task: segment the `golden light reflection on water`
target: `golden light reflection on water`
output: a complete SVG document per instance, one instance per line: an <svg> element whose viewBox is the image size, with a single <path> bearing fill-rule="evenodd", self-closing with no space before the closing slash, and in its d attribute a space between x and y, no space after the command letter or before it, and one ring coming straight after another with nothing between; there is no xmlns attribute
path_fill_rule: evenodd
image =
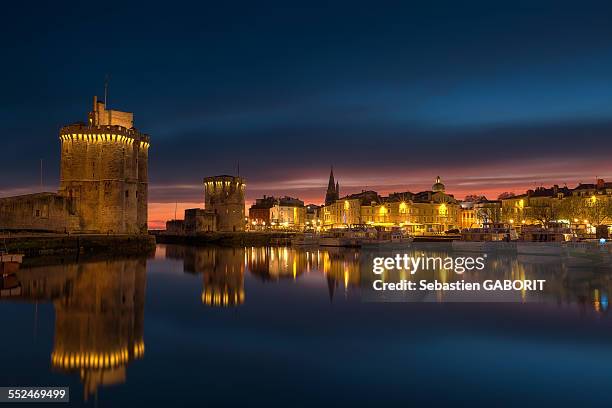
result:
<svg viewBox="0 0 612 408"><path fill-rule="evenodd" d="M127 368L131 362L144 357L144 311L147 259L121 259L22 268L1 278L0 285L2 300L26 300L32 302L52 302L55 313L55 331L50 362L53 369L62 372L78 374L83 384L85 399L97 392L99 387L122 383L127 380ZM307 277L324 284L313 288L326 290L332 303L339 290L345 294L362 292L369 289L374 276L372 272L372 257L380 255L347 248L303 249L280 247L238 248L168 246L159 246L154 262L170 259L181 261L184 273L201 275L201 303L207 307L239 307L249 302L245 292L245 274L262 283L297 282ZM481 282L487 279L505 279L526 281L537 279L547 279L544 291L536 293L522 290L515 301L524 302L534 301L565 305L578 305L581 310L589 309L601 315L608 314L608 294L611 288L612 272L609 268L573 268L557 257L524 257L516 256L489 256L484 270L461 274L442 269L420 271L414 276L403 270L395 276L387 271L379 277L384 281L425 279L446 282L466 281ZM453 295L435 290L431 294L436 301L445 302ZM428 249L427 256L448 256L448 251ZM414 256L422 252L410 249L407 253Z"/></svg>
<svg viewBox="0 0 612 408"><path fill-rule="evenodd" d="M52 369L69 373L78 373L84 386L84 399L88 399L90 395L97 393L99 387L126 382L128 363L144 356L145 347L143 337L146 270L146 259L130 259L126 260L91 262L55 265L49 265L42 267L22 268L14 274L22 287L20 295L11 297L7 300L27 300L39 302L52 302L55 310L55 323L53 348L50 359Z"/></svg>
<svg viewBox="0 0 612 408"><path fill-rule="evenodd" d="M415 276L404 270L395 273L386 271L378 277L372 274L372 257L381 255L347 248L310 248L306 249L286 247L202 248L169 246L164 251L169 257L183 260L185 272L203 274L202 302L209 306L237 306L245 302L244 278L246 272L261 281L299 280L305 275L321 276L326 281L330 300L340 290L347 294L352 291L359 293L370 288L373 279L378 278L388 283L399 279L416 280L424 279L450 283L462 280L469 282L482 282L489 279L516 280L525 282L536 279L547 279L544 292L531 292L525 289L511 294L506 293L498 296L505 296L502 300L516 302L554 302L560 304L575 304L588 305L597 312L606 312L608 287L612 270L605 273L591 269L574 270L556 257L489 256L484 270L460 274L441 268L418 272ZM454 294L439 290L431 293L438 302L453 301ZM427 249L426 254L431 257L449 257L449 252L442 249ZM405 252L412 256L424 255L422 250L410 249ZM590 284L585 286L583 280L586 274ZM595 292L586 286L598 288ZM412 298L412 302L424 299ZM482 301L481 297L471 300Z"/></svg>

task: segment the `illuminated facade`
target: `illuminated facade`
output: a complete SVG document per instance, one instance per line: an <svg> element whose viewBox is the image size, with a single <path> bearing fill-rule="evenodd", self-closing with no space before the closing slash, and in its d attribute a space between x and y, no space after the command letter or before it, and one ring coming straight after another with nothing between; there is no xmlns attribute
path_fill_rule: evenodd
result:
<svg viewBox="0 0 612 408"><path fill-rule="evenodd" d="M343 228L366 225L384 227L401 227L412 233L440 233L450 229L459 228L460 224L460 207L458 201L451 195L445 193L445 189L438 176L432 190L415 193L408 192L400 193L393 193L386 197L382 197L374 191L366 191L341 198L330 205L323 206L320 211L322 224L326 228Z"/></svg>
<svg viewBox="0 0 612 408"><path fill-rule="evenodd" d="M306 224L306 216L307 210L302 200L286 196L278 198L264 195L264 197L256 199L256 201L249 209L249 226L250 230L275 229L303 230Z"/></svg>
<svg viewBox="0 0 612 408"><path fill-rule="evenodd" d="M607 183L599 178L595 184L579 184L575 189L561 188L556 185L550 188L539 187L534 190L529 190L524 194L502 199L502 217L503 221L519 227L523 225L538 225L545 226L552 223L569 225L580 234L595 234L599 237L607 238L609 227L612 223L612 183Z"/></svg>

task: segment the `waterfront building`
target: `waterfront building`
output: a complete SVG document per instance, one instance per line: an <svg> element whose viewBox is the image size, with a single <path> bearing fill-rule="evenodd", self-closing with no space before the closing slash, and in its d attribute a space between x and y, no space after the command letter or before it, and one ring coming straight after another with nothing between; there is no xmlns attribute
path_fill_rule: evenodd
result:
<svg viewBox="0 0 612 408"><path fill-rule="evenodd" d="M474 208L474 202L470 201L464 201L460 203L460 229L470 228L474 228L479 227L479 224L477 218L476 212Z"/></svg>
<svg viewBox="0 0 612 408"><path fill-rule="evenodd" d="M277 228L297 230L303 230L305 224L306 212L303 201L289 197L281 197L277 201L270 210L270 222L273 228Z"/></svg>
<svg viewBox="0 0 612 408"><path fill-rule="evenodd" d="M595 184L585 183L580 183L577 187L572 190L572 195L582 197L592 197L593 195L600 196L612 196L612 182L607 182L603 179L597 179Z"/></svg>
<svg viewBox="0 0 612 408"><path fill-rule="evenodd" d="M439 233L460 227L460 207L458 202L452 195L446 194L444 185L438 176L431 190L414 193L409 192L393 193L385 197L381 196L375 191L367 190L340 198L331 204L321 207L321 220L324 228L344 228L356 226L401 227L411 233Z"/></svg>
<svg viewBox="0 0 612 408"><path fill-rule="evenodd" d="M296 198L286 196L277 198L272 196L265 196L264 194L263 198L256 199L256 201L249 209L249 220L250 228L255 230L260 229L280 229L303 230L306 223L306 208L303 201Z"/></svg>
<svg viewBox="0 0 612 408"><path fill-rule="evenodd" d="M572 190L566 187L561 187L555 185L549 188L539 187L534 190L529 190L523 194L511 197L503 198L501 201L502 212L501 210L502 221L511 224L518 226L526 224L528 225L539 224L545 225L549 222L556 220L561 216L561 204L565 198L572 196Z"/></svg>
<svg viewBox="0 0 612 408"><path fill-rule="evenodd" d="M263 198L257 198L255 202L249 209L249 223L251 229L264 229L270 226L270 209L274 206L276 199L275 197L269 196L264 195Z"/></svg>
<svg viewBox="0 0 612 408"><path fill-rule="evenodd" d="M484 197L482 197L473 201L465 201L460 203L460 228L479 228L486 224L502 222L502 205L501 200L489 200Z"/></svg>
<svg viewBox="0 0 612 408"><path fill-rule="evenodd" d="M88 123L76 123L62 127L59 133L61 148L60 185L57 194L48 192L11 197L0 198L0 230L25 230L47 232L104 233L147 233L148 163L149 136L134 128L133 113L107 109L105 103L93 98L93 109L88 116Z"/></svg>
<svg viewBox="0 0 612 408"><path fill-rule="evenodd" d="M320 210L322 206L320 206L313 204L309 204L304 207L306 208L305 223L306 224L305 228L309 230L316 230L320 229L321 224L320 217Z"/></svg>
<svg viewBox="0 0 612 408"><path fill-rule="evenodd" d="M489 200L485 198L479 200L474 203L474 212L476 216L476 222L479 226L483 226L484 224L497 223L502 222L502 205L501 200Z"/></svg>
<svg viewBox="0 0 612 408"><path fill-rule="evenodd" d="M502 215L503 221L519 227L526 225L548 226L550 224L565 224L571 227L580 235L591 236L595 233L597 237L608 238L609 228L612 223L612 183L607 183L602 179L598 179L595 184L580 184L573 189L555 185L549 188L539 187L534 190L529 190L524 194L512 197L502 198Z"/></svg>

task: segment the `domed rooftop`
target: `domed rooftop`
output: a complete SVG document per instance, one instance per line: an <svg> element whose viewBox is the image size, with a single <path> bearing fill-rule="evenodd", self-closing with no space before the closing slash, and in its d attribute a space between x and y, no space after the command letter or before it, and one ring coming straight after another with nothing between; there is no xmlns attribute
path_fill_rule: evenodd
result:
<svg viewBox="0 0 612 408"><path fill-rule="evenodd" d="M432 189L433 192L444 192L445 190L445 186L441 181L440 177L438 176L437 175L435 184L433 184Z"/></svg>

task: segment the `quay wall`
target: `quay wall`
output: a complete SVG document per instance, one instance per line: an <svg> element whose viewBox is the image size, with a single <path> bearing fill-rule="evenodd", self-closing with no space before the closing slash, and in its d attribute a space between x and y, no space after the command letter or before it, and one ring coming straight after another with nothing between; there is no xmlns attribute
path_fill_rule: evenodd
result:
<svg viewBox="0 0 612 408"><path fill-rule="evenodd" d="M154 235L138 234L112 235L92 234L78 235L56 234L42 234L38 235L10 235L0 237L0 249L6 250L10 253L21 253L28 257L48 255L80 255L101 253L115 255L129 255L133 254L144 255L151 254L155 248L156 241Z"/></svg>
<svg viewBox="0 0 612 408"><path fill-rule="evenodd" d="M268 246L285 245L290 244L290 239L295 235L294 233L272 232L216 232L194 235L177 235L161 233L155 233L157 243L170 244L176 244L200 246L209 245L215 245L235 247L248 246Z"/></svg>

